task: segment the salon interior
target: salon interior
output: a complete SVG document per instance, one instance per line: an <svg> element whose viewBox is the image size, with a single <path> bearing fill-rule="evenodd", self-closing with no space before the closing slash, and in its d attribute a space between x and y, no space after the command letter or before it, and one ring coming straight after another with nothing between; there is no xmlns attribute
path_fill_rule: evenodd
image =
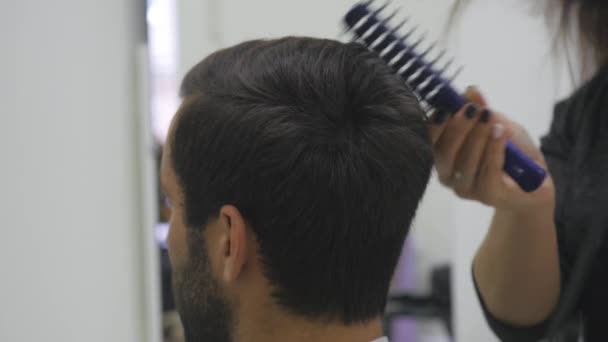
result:
<svg viewBox="0 0 608 342"><path fill-rule="evenodd" d="M190 342L182 324L174 293L167 239L172 209L161 189L161 160L173 117L181 102L179 85L189 69L213 52L251 39L301 36L358 42L373 50L385 36L371 40L344 19L357 6L366 6L372 15L391 19L379 23L394 27L404 18L407 22L392 32L425 58L449 85L461 95L473 87L483 93L484 104L525 128L536 147L552 128L555 104L575 92L588 78L581 72L576 38L568 44L558 43L556 23L547 19L546 6L535 1L515 0L374 0L305 0L139 0L73 1L3 0L0 4L0 101L2 109L0 128L2 162L0 208L3 242L0 251L0 342L60 341L113 342ZM390 285L382 326L387 339L398 342L490 342L503 340L489 322L472 277L473 261L488 234L496 208L477 200L463 199L441 180L435 167L406 239ZM437 113L423 93L421 100L429 118ZM578 324L574 338L562 341L582 341L583 329ZM588 1L572 1L576 7Z"/></svg>

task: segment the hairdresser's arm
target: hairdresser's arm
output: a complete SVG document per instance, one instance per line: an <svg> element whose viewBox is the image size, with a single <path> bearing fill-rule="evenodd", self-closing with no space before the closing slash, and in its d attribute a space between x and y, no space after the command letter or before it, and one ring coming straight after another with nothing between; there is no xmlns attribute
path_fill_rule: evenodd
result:
<svg viewBox="0 0 608 342"><path fill-rule="evenodd" d="M539 208L537 212L519 212L506 209L497 209L488 232L474 259L473 272L478 289L488 311L497 319L518 326L530 326L544 321L553 311L558 301L560 290L560 275L556 236L551 209Z"/></svg>
<svg viewBox="0 0 608 342"><path fill-rule="evenodd" d="M476 114L466 116L466 107L448 120L440 120L432 126L431 132L435 153L437 171L441 182L454 190L459 197L478 201L496 208L490 228L474 260L473 272L478 289L486 308L492 316L508 324L516 326L530 326L541 322L549 316L558 302L560 291L560 273L556 233L553 218L555 195L553 184L550 176L539 189L532 193L525 193L503 172L505 141L509 140L516 144L522 151L546 168L542 155L521 127L498 113L484 114L482 109L485 104L476 90L468 90L468 96L478 104Z"/></svg>

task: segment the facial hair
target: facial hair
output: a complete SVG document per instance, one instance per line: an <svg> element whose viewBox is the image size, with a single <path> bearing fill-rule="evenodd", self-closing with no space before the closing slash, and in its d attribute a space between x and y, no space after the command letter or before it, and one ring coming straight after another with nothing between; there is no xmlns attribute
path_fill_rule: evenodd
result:
<svg viewBox="0 0 608 342"><path fill-rule="evenodd" d="M178 270L173 270L173 286L177 309L182 321L186 342L232 342L233 319L230 307L217 282L213 279L208 254L205 248L201 234L190 229L188 238L189 258L184 267Z"/></svg>

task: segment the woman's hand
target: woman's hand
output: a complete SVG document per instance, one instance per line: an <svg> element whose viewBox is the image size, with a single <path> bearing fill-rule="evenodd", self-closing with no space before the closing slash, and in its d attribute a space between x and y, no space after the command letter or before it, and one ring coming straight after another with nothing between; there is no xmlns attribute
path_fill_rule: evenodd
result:
<svg viewBox="0 0 608 342"><path fill-rule="evenodd" d="M441 183L452 189L459 197L478 201L496 208L520 213L535 212L540 208L552 210L554 202L554 189L549 175L540 188L531 193L525 193L503 170L505 155L505 144L508 139L533 160L546 169L546 164L540 151L534 144L524 129L518 124L511 121L501 114L493 112L486 108L487 104L477 89L469 87L464 95L472 102L451 117L445 114L437 113L433 116L430 131L435 157L435 164Z"/></svg>

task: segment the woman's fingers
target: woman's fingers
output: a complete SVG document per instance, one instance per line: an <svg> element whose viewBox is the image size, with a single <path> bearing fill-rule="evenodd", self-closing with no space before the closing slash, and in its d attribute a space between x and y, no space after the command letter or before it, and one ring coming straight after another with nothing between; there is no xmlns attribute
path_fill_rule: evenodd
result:
<svg viewBox="0 0 608 342"><path fill-rule="evenodd" d="M430 118L431 123L430 132L431 140L434 145L439 139L441 135L445 129L447 124L451 117L450 113L441 110L437 110ZM464 96L472 103L476 105L480 108L487 106L486 100L477 87L471 86L466 89ZM466 105L461 111L466 109L468 107ZM458 112L454 116L458 116Z"/></svg>
<svg viewBox="0 0 608 342"><path fill-rule="evenodd" d="M507 126L502 123L498 122L492 124L490 138L485 149L481 166L478 180L475 184L475 191L482 202L495 204L502 199L500 197L504 195L504 182L503 178L505 174L503 171L505 156L505 148L507 132Z"/></svg>
<svg viewBox="0 0 608 342"><path fill-rule="evenodd" d="M450 113L443 111L437 111L430 117L431 125L429 131L430 136L432 144L434 145L441 135L445 129L446 125L450 118Z"/></svg>
<svg viewBox="0 0 608 342"><path fill-rule="evenodd" d="M454 165L454 179L453 186L454 190L459 196L467 198L471 197L480 169L482 160L486 146L491 136L492 128L491 117L491 113L487 108L481 111L479 120L466 139L457 155Z"/></svg>
<svg viewBox="0 0 608 342"><path fill-rule="evenodd" d="M481 107L486 107L488 106L487 101L486 101L484 96L476 86L470 86L466 88L464 95L468 100L469 101Z"/></svg>
<svg viewBox="0 0 608 342"><path fill-rule="evenodd" d="M435 158L435 163L438 173L441 182L447 185L451 185L453 176L458 177L458 174L454 175L454 162L463 144L467 138L469 133L473 128L478 120L479 114L478 107L472 104L470 104L454 115L444 127L440 135L436 140L434 144Z"/></svg>

